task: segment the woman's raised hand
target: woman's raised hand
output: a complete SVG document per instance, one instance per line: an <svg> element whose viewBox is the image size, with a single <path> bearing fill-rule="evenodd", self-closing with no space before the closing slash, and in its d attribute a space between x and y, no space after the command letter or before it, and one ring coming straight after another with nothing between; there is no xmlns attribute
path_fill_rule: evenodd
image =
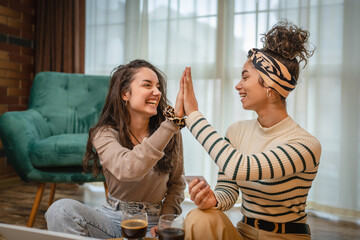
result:
<svg viewBox="0 0 360 240"><path fill-rule="evenodd" d="M184 106L185 114L188 116L193 112L198 110L198 103L196 98L195 95L191 73L191 69L190 67L186 67L185 69L185 73L183 81L184 81L183 85L184 93Z"/></svg>
<svg viewBox="0 0 360 240"><path fill-rule="evenodd" d="M198 104L196 99L194 90L193 85L191 73L191 69L190 67L186 67L181 77L180 82L180 88L176 99L175 108L175 114L180 117L184 115L188 116L193 112L198 110Z"/></svg>
<svg viewBox="0 0 360 240"><path fill-rule="evenodd" d="M206 183L206 181L199 181L199 179L194 179L189 185L189 190L190 198L199 208L200 209L208 209L216 206L217 205L217 201L215 197L214 193L211 189L209 184Z"/></svg>
<svg viewBox="0 0 360 240"><path fill-rule="evenodd" d="M180 87L179 91L177 95L174 111L176 116L181 117L185 116L184 115L184 83L185 71L187 70L184 70L180 80Z"/></svg>

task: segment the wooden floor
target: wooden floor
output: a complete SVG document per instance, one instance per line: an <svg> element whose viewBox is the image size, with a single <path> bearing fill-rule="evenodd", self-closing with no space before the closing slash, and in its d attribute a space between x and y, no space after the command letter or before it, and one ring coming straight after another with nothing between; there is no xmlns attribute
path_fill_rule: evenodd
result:
<svg viewBox="0 0 360 240"><path fill-rule="evenodd" d="M17 178L12 178L14 179L0 181L0 222L2 223L13 224L23 226L27 225L28 218L31 211L37 188L37 184L25 183ZM320 218L313 215L309 214L308 222L311 226L312 236L312 240L333 240L342 239L347 240L360 239L360 225L352 223L344 222L331 221ZM82 185L66 184L58 184L55 195L55 199L66 198L70 198L78 200L88 205L93 206L101 204L105 200L105 195L102 193L94 193ZM50 184L47 185L44 194L34 226L35 228L46 229L46 222L44 217L47 207L47 203L50 191ZM189 206L187 206L186 212L189 210Z"/></svg>

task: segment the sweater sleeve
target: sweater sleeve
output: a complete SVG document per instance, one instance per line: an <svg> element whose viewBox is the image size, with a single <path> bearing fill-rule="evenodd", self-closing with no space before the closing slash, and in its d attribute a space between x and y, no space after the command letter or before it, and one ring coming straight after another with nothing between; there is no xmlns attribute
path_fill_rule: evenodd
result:
<svg viewBox="0 0 360 240"><path fill-rule="evenodd" d="M214 193L218 203L216 209L220 209L220 210L224 211L228 210L233 207L237 200L239 196L239 187L235 181L227 177L223 172L218 172L218 177L217 184L214 190Z"/></svg>
<svg viewBox="0 0 360 240"><path fill-rule="evenodd" d="M162 214L168 214L170 213L181 214L182 210L181 205L184 199L184 195L185 183L182 177L182 175L184 172L183 155L183 151L182 138L180 133L177 134L179 145L177 149L178 153L177 154L177 158L173 160L173 169L170 175L169 180L167 184L167 189L168 187L167 193L163 202Z"/></svg>
<svg viewBox="0 0 360 240"><path fill-rule="evenodd" d="M104 128L99 130L96 134L93 141L93 145L99 156L101 165L114 175L118 180L127 182L134 181L140 181L155 165L164 155L163 151L166 146L175 133L179 131L179 127L175 124L165 120L156 131L148 138L144 138L141 144L137 145L131 150L122 146L117 139L117 131L110 128Z"/></svg>
<svg viewBox="0 0 360 240"><path fill-rule="evenodd" d="M198 141L203 146L222 172L231 180L242 181L256 181L264 179L272 179L281 177L291 175L297 172L305 172L313 168L319 164L321 149L320 143L314 138L302 138L297 141L288 142L266 151L252 154L244 154L238 151L227 141L222 138L208 122L200 112L196 111L189 115L185 122L190 131Z"/></svg>

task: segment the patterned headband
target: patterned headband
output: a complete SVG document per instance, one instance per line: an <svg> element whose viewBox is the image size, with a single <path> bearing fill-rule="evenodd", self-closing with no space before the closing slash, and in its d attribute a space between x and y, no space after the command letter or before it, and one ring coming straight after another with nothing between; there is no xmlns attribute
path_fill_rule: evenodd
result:
<svg viewBox="0 0 360 240"><path fill-rule="evenodd" d="M291 75L288 70L287 67L277 60L260 50L255 48L250 49L248 53L250 57L249 57L252 62L262 78L266 83L269 87L273 89L285 98L288 96L291 91L295 88L296 82L295 76Z"/></svg>

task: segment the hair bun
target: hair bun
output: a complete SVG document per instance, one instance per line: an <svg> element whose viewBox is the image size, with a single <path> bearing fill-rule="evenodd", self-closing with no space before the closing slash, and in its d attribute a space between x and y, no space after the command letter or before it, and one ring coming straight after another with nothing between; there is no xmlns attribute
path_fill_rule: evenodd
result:
<svg viewBox="0 0 360 240"><path fill-rule="evenodd" d="M316 49L311 50L307 48L307 45L310 34L308 31L300 28L291 22L286 20L282 20L276 24L260 39L263 44L263 49L266 51L271 51L282 56L283 57L291 60L295 58L300 62L304 60L306 65L307 61L307 58L311 57Z"/></svg>

